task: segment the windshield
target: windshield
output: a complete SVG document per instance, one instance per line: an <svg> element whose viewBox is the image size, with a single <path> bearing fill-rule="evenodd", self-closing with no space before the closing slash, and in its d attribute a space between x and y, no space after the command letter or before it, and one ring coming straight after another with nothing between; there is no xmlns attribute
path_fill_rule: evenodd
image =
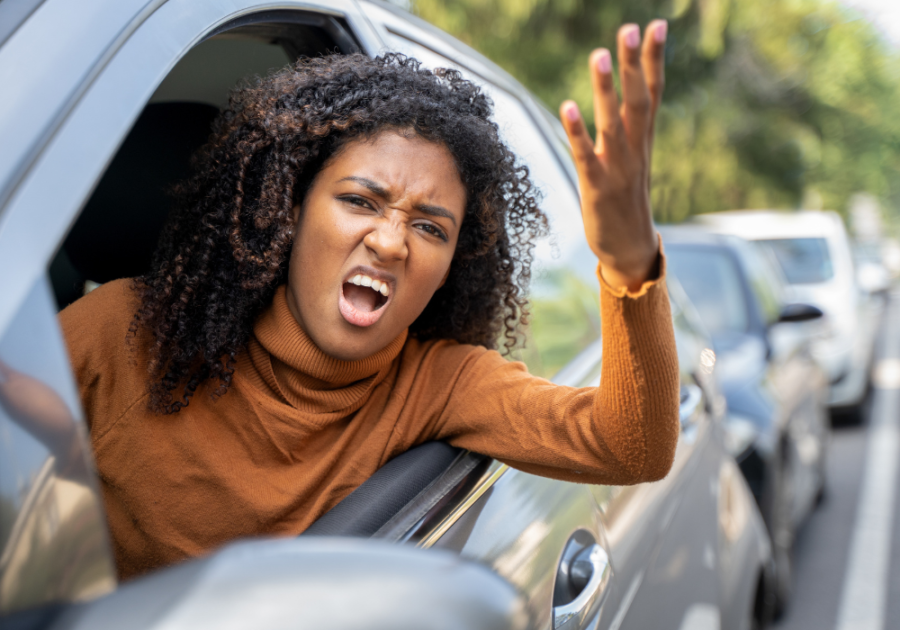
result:
<svg viewBox="0 0 900 630"><path fill-rule="evenodd" d="M830 280L834 275L832 263L828 248L826 238L794 238L792 239L778 239L764 240L758 241L772 250L781 267L788 282L792 284L801 284L820 283Z"/></svg>
<svg viewBox="0 0 900 630"><path fill-rule="evenodd" d="M723 333L742 333L748 330L748 309L738 270L733 259L721 250L711 249L694 249L681 246L670 245L666 251L669 268L678 279L711 334L716 335Z"/></svg>

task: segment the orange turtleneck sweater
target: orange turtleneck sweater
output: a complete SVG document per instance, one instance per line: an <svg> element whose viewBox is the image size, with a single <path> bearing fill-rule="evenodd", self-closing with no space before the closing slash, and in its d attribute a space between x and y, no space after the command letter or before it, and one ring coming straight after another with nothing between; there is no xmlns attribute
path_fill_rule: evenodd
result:
<svg viewBox="0 0 900 630"><path fill-rule="evenodd" d="M445 340L419 341L404 334L378 353L362 361L344 362L325 355L312 343L289 312L283 286L257 322L246 352L239 357L231 386L226 395L212 400L209 387L199 389L187 408L169 417L149 412L146 338L126 347L126 333L138 304L129 279L109 282L67 308L60 315L87 416L119 572L125 578L207 551L232 539L256 534L297 535L396 455L424 441L440 440L496 458L526 472L572 481L603 484L630 484L662 478L671 466L678 436L679 372L667 293L662 274L635 294L612 290L601 281L603 356L601 387L580 389L558 386L529 374L522 363L508 361L494 351Z"/></svg>

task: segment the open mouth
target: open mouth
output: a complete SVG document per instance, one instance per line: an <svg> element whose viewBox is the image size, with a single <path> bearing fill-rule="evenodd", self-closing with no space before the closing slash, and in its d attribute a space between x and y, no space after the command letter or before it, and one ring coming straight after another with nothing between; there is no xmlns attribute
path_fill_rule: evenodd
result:
<svg viewBox="0 0 900 630"><path fill-rule="evenodd" d="M339 303L341 313L345 320L354 325L363 327L370 326L380 319L386 305L390 301L392 293L392 284L382 278L374 277L364 272L357 272L343 283Z"/></svg>

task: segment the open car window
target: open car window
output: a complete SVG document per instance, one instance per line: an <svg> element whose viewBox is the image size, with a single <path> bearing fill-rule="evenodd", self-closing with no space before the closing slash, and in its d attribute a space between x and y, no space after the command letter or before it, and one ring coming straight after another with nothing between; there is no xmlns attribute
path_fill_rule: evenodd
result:
<svg viewBox="0 0 900 630"><path fill-rule="evenodd" d="M264 13L272 22L254 20L252 15L242 19L243 23L204 40L185 54L160 83L130 130L49 268L57 304L63 308L105 281L145 274L171 206L170 188L190 175L190 156L207 141L213 120L226 105L232 89L295 62L298 58L359 50L349 34L336 19L298 11Z"/></svg>

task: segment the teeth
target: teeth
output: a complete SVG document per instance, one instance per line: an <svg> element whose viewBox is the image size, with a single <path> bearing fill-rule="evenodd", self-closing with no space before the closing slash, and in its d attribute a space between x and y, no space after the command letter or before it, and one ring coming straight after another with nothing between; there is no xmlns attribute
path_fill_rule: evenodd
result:
<svg viewBox="0 0 900 630"><path fill-rule="evenodd" d="M389 284L362 274L357 274L348 280L348 282L358 286L370 287L375 291L380 293L386 297L390 294Z"/></svg>

